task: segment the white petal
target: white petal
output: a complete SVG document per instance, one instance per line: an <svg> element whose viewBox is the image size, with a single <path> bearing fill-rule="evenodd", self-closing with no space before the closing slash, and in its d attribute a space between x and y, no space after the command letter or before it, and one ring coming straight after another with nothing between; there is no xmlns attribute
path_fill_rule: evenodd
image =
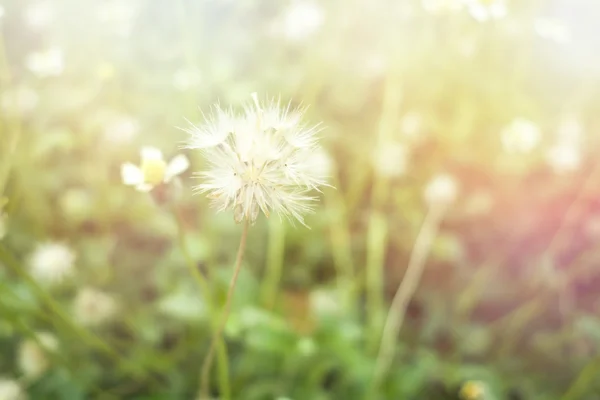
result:
<svg viewBox="0 0 600 400"><path fill-rule="evenodd" d="M172 159L169 163L166 168L165 175L165 182L169 182L171 179L187 170L190 166L190 162L186 156L182 154L179 154Z"/></svg>
<svg viewBox="0 0 600 400"><path fill-rule="evenodd" d="M121 167L121 175L123 183L127 185L137 185L142 183L144 179L141 169L137 166L131 163L124 163Z"/></svg>
<svg viewBox="0 0 600 400"><path fill-rule="evenodd" d="M163 159L163 155L161 150L153 147L143 147L141 150L141 155L142 159L154 159L161 160Z"/></svg>

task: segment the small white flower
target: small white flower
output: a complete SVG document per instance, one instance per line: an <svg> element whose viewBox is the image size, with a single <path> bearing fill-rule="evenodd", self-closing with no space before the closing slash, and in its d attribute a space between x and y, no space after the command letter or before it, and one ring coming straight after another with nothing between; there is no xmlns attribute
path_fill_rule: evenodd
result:
<svg viewBox="0 0 600 400"><path fill-rule="evenodd" d="M571 34L567 27L558 20L550 18L539 18L535 20L534 25L535 32L542 38L547 39L556 43L561 44L569 43L571 40Z"/></svg>
<svg viewBox="0 0 600 400"><path fill-rule="evenodd" d="M0 377L0 399L5 400L26 400L27 398L25 391L17 381Z"/></svg>
<svg viewBox="0 0 600 400"><path fill-rule="evenodd" d="M528 120L521 118L517 118L512 123L502 130L501 136L502 143L506 151L510 153L528 153L535 149L541 140L541 131L536 124Z"/></svg>
<svg viewBox="0 0 600 400"><path fill-rule="evenodd" d="M485 22L491 20L496 20L504 18L508 12L505 0L464 0L470 16L479 22Z"/></svg>
<svg viewBox="0 0 600 400"><path fill-rule="evenodd" d="M130 143L138 134L140 129L138 121L134 118L127 115L117 115L109 122L104 130L103 135L105 139L114 144Z"/></svg>
<svg viewBox="0 0 600 400"><path fill-rule="evenodd" d="M323 23L325 19L323 8L319 3L308 0L296 0L287 10L284 16L283 22L283 32L286 38L293 41L300 41L306 39L318 30Z"/></svg>
<svg viewBox="0 0 600 400"><path fill-rule="evenodd" d="M38 245L32 254L29 260L30 271L33 278L43 284L50 286L58 284L62 282L74 272L74 264L76 257L72 250L64 244L53 242L46 242Z"/></svg>
<svg viewBox="0 0 600 400"><path fill-rule="evenodd" d="M74 301L74 314L75 318L81 325L91 327L100 326L114 317L118 310L118 305L115 299L110 295L99 290L88 287L80 289Z"/></svg>
<svg viewBox="0 0 600 400"><path fill-rule="evenodd" d="M64 67L64 55L62 49L57 47L53 47L48 49L30 54L26 58L25 62L28 69L33 73L41 78L56 76L62 74Z"/></svg>
<svg viewBox="0 0 600 400"><path fill-rule="evenodd" d="M144 147L141 151L141 165L137 166L131 163L126 163L122 165L121 172L123 183L127 185L135 186L137 190L146 192L151 190L156 186L163 183L168 183L174 178L189 169L190 163L186 156L182 154L175 156L168 164L164 159L162 152L158 149L151 147Z"/></svg>
<svg viewBox="0 0 600 400"><path fill-rule="evenodd" d="M39 30L46 28L53 22L55 14L55 10L51 1L46 0L44 1L39 1L32 3L25 8L24 15L24 19L26 24L30 27L34 29Z"/></svg>
<svg viewBox="0 0 600 400"><path fill-rule="evenodd" d="M187 148L201 150L209 164L207 170L198 174L205 181L196 187L197 192L206 193L220 212L231 208L234 212L234 220L238 223L245 219L254 224L261 210L268 218L272 211L291 220L295 219L304 224L303 215L312 211L313 202L317 199L309 194L327 183L316 135L319 130L318 126L308 126L301 121L303 110L290 110L289 106L282 108L279 102L272 101L260 106L256 94L252 94L255 103L245 106L243 115L236 116L230 111L225 111L217 107L215 115L202 127L193 126L187 130L191 136Z"/></svg>
<svg viewBox="0 0 600 400"><path fill-rule="evenodd" d="M441 174L436 176L430 181L426 187L424 194L425 201L430 207L439 206L445 206L449 205L455 201L458 195L458 184L453 176L446 174Z"/></svg>
<svg viewBox="0 0 600 400"><path fill-rule="evenodd" d="M2 110L9 114L22 116L34 110L38 103L39 99L38 93L34 90L26 86L18 86L18 87L5 91L1 97L1 104Z"/></svg>
<svg viewBox="0 0 600 400"><path fill-rule="evenodd" d="M21 370L27 379L35 380L44 374L50 366L50 361L47 355L50 352L55 352L58 348L58 342L55 336L46 332L41 332L36 334L38 340L30 339L26 339L20 344L18 354L18 363Z"/></svg>
<svg viewBox="0 0 600 400"><path fill-rule="evenodd" d="M383 143L378 146L372 157L372 162L376 173L381 176L391 178L397 177L406 173L408 162L408 150L406 146L397 142L393 142L389 143Z"/></svg>

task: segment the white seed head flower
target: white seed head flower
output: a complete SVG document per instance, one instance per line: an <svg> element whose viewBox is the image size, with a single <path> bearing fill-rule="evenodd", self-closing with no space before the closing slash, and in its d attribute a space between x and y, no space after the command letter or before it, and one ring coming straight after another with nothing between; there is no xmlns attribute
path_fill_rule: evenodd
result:
<svg viewBox="0 0 600 400"><path fill-rule="evenodd" d="M454 202L458 194L458 184L453 176L446 174L441 174L434 177L427 185L424 194L425 200L430 207L439 206L447 206Z"/></svg>
<svg viewBox="0 0 600 400"><path fill-rule="evenodd" d="M53 47L48 49L30 54L26 58L25 62L27 68L36 75L41 78L51 77L61 75L64 69L64 55L62 49L58 47Z"/></svg>
<svg viewBox="0 0 600 400"><path fill-rule="evenodd" d="M61 243L51 242L47 242L38 245L30 257L29 262L30 272L34 279L43 284L50 286L58 284L62 282L74 273L74 264L76 256L70 248Z"/></svg>
<svg viewBox="0 0 600 400"><path fill-rule="evenodd" d="M512 123L502 130L501 137L502 143L506 151L510 153L528 153L534 150L541 140L541 131L536 124L523 118L517 118Z"/></svg>
<svg viewBox="0 0 600 400"><path fill-rule="evenodd" d="M134 186L137 190L145 192L152 190L156 186L163 183L169 183L172 179L186 171L190 165L188 158L182 154L176 155L168 164L164 159L162 152L158 149L151 147L144 147L141 151L141 165L137 166L131 163L126 163L121 166L121 175L124 184Z"/></svg>
<svg viewBox="0 0 600 400"><path fill-rule="evenodd" d="M89 287L83 287L77 294L74 303L74 314L75 318L81 325L91 327L100 326L114 317L118 310L118 305L116 300L110 295L102 291Z"/></svg>
<svg viewBox="0 0 600 400"><path fill-rule="evenodd" d="M186 130L191 136L186 147L201 150L208 164L207 169L197 175L204 181L194 189L201 193L207 193L213 204L220 211L233 209L234 219L238 223L245 219L254 224L261 210L267 217L274 211L279 215L304 224L303 215L312 211L315 198L309 193L327 184L326 170L317 137L320 127L302 123L303 109L290 110L289 106L281 107L280 102L272 100L261 106L254 92L254 103L246 106L242 115L235 115L232 111L224 110L217 106L213 117L208 119L204 126L193 126Z"/></svg>
<svg viewBox="0 0 600 400"><path fill-rule="evenodd" d="M36 334L37 340L31 339L27 339L20 343L18 354L18 362L20 370L22 371L26 378L34 380L40 377L46 372L50 365L50 361L47 355L49 353L55 352L58 348L58 342L55 336L46 332L41 332Z"/></svg>
<svg viewBox="0 0 600 400"><path fill-rule="evenodd" d="M26 400L27 398L24 390L18 382L12 379L0 378L0 399L5 400Z"/></svg>

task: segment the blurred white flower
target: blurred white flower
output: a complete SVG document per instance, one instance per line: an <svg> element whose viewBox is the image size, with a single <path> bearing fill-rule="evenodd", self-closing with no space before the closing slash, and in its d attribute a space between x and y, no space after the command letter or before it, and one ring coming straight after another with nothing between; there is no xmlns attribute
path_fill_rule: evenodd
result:
<svg viewBox="0 0 600 400"><path fill-rule="evenodd" d="M64 55L62 49L58 47L53 47L45 50L33 53L28 55L25 60L26 66L31 72L41 78L56 76L60 75L64 69Z"/></svg>
<svg viewBox="0 0 600 400"><path fill-rule="evenodd" d="M507 15L508 12L505 0L464 0L466 6L471 17L480 22L485 22L491 20L495 20L503 18Z"/></svg>
<svg viewBox="0 0 600 400"><path fill-rule="evenodd" d="M402 175L406 173L408 162L408 148L400 142L390 142L388 143L383 143L378 146L372 156L372 161L376 174L383 177L394 178Z"/></svg>
<svg viewBox="0 0 600 400"><path fill-rule="evenodd" d="M105 139L114 144L122 144L131 142L139 133L140 128L138 120L128 115L118 115L113 118L110 121L106 126L103 133Z"/></svg>
<svg viewBox="0 0 600 400"><path fill-rule="evenodd" d="M536 33L542 38L547 39L556 43L563 44L571 42L571 34L567 27L558 20L551 18L539 18L534 21L534 28Z"/></svg>
<svg viewBox="0 0 600 400"><path fill-rule="evenodd" d="M30 272L34 279L43 284L50 286L55 285L60 283L73 274L74 270L74 264L76 257L72 250L62 243L50 242L46 242L38 245L30 257L29 262Z"/></svg>
<svg viewBox="0 0 600 400"><path fill-rule="evenodd" d="M27 398L25 391L17 381L0 377L0 400L26 400Z"/></svg>
<svg viewBox="0 0 600 400"><path fill-rule="evenodd" d="M100 21L108 26L112 27L117 35L124 36L129 36L133 28L135 18L138 13L139 3L132 0L125 1L119 0L106 0L98 3L97 15Z"/></svg>
<svg viewBox="0 0 600 400"><path fill-rule="evenodd" d="M455 178L448 174L439 174L430 180L425 189L424 194L425 200L429 207L444 206L449 205L455 201L458 195L458 184Z"/></svg>
<svg viewBox="0 0 600 400"><path fill-rule="evenodd" d="M287 39L294 41L300 41L306 39L318 30L325 20L325 14L323 9L321 3L308 0L295 0L287 9L283 18L282 25L283 33Z"/></svg>
<svg viewBox="0 0 600 400"><path fill-rule="evenodd" d="M558 173L567 173L575 171L581 166L582 160L582 148L584 136L583 128L579 120L576 116L569 114L563 117L556 132L556 141L548 150L546 155L548 164Z"/></svg>
<svg viewBox="0 0 600 400"><path fill-rule="evenodd" d="M315 289L310 293L309 300L310 308L313 315L320 317L326 317L338 315L342 312L342 305L338 294L333 289Z"/></svg>
<svg viewBox="0 0 600 400"><path fill-rule="evenodd" d="M502 143L506 151L510 153L528 153L535 149L541 140L541 129L533 122L523 118L517 118L509 125L502 130L501 137Z"/></svg>
<svg viewBox="0 0 600 400"><path fill-rule="evenodd" d="M403 136L412 141L419 139L422 134L423 130L423 118L421 114L415 111L410 111L403 116L400 122L400 131Z"/></svg>
<svg viewBox="0 0 600 400"><path fill-rule="evenodd" d="M186 68L182 68L174 72L173 78L173 85L177 90L184 91L195 88L199 87L202 82L202 75L198 69Z"/></svg>
<svg viewBox="0 0 600 400"><path fill-rule="evenodd" d="M31 339L26 339L20 344L18 354L18 360L19 368L27 379L35 380L44 374L51 364L47 354L54 352L58 349L58 342L55 336L46 332L41 332L36 334L37 340Z"/></svg>
<svg viewBox="0 0 600 400"><path fill-rule="evenodd" d="M151 147L144 147L141 151L141 165L137 166L131 163L126 163L122 165L121 170L122 179L124 184L135 186L137 190L146 192L151 190L156 186L163 183L168 183L174 178L189 169L190 163L186 156L182 154L175 156L168 164L164 159L162 152L159 149Z"/></svg>
<svg viewBox="0 0 600 400"><path fill-rule="evenodd" d="M42 0L31 3L27 6L24 11L24 19L26 24L33 29L40 30L48 27L54 20L55 15L55 11L52 2L48 0Z"/></svg>
<svg viewBox="0 0 600 400"><path fill-rule="evenodd" d="M191 135L187 148L201 150L209 164L208 169L198 174L205 180L194 189L201 193L208 193L218 211L234 210L234 220L238 223L245 219L255 223L260 210L268 217L272 211L291 220L295 219L304 224L303 214L311 212L316 198L309 193L327 183L321 157L314 157L321 152L317 136L320 127L307 125L301 121L303 110L290 110L288 106L282 108L279 102L272 101L260 106L257 96L253 94L254 103L245 106L243 115L239 116L216 107L216 114L201 127L193 126L187 130Z"/></svg>
<svg viewBox="0 0 600 400"><path fill-rule="evenodd" d="M568 173L577 170L581 165L582 160L580 149L572 144L566 143L557 143L550 148L547 153L547 163L558 173Z"/></svg>
<svg viewBox="0 0 600 400"><path fill-rule="evenodd" d="M115 299L110 295L102 291L89 287L83 287L78 292L74 301L74 314L75 318L81 325L91 327L99 326L105 323L114 317L118 310L118 305Z"/></svg>
<svg viewBox="0 0 600 400"><path fill-rule="evenodd" d="M29 87L21 85L3 92L1 98L1 106L3 111L8 114L22 116L34 110L38 103L39 97L37 92Z"/></svg>
<svg viewBox="0 0 600 400"><path fill-rule="evenodd" d="M441 14L460 11L464 7L463 0L422 0L421 2L423 9L427 12L434 14Z"/></svg>

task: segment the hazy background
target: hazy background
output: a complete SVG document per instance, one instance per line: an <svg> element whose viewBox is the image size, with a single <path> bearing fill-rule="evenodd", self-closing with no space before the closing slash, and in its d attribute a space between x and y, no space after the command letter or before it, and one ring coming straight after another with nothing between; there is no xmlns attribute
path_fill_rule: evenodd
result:
<svg viewBox="0 0 600 400"><path fill-rule="evenodd" d="M204 197L191 195L192 173L204 167L200 154L184 151L193 164L177 184L142 194L121 183L120 168L123 162L139 163L140 147L157 146L168 160L180 152L188 120L198 124L213 103L239 108L253 92L308 106L306 120L324 125L322 136L335 189L324 189L316 214L307 218L308 229L262 217L250 231L248 249L226 333L228 373L213 374L213 396L224 399L455 399L555 399L600 399L600 305L597 294L600 287L600 173L597 162L600 133L600 3L593 0L402 0L261 1L193 0L2 0L0 70L0 208L0 270L0 394L10 380L36 399L190 399L197 393L199 372L230 277L241 230L230 213L215 214ZM380 389L369 391L384 318L405 271L418 234L432 208L445 208L398 339L392 364ZM199 287L190 270L194 267L207 278L210 293ZM483 398L463 387L468 380L487 388ZM65 277L51 286L47 281L58 274Z"/></svg>

